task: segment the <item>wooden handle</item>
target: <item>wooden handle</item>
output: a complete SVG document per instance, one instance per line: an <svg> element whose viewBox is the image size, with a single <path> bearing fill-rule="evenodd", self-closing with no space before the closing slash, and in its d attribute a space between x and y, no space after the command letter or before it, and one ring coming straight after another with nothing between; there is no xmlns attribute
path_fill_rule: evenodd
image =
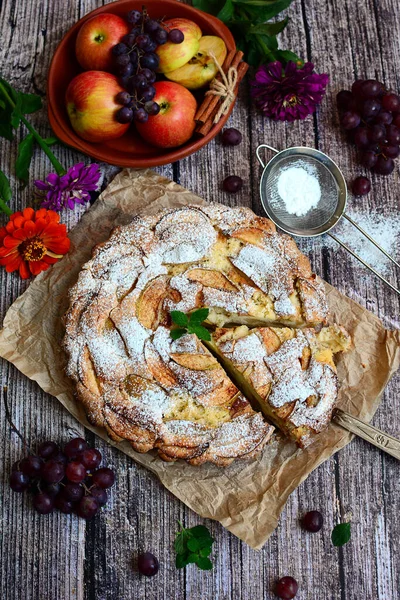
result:
<svg viewBox="0 0 400 600"><path fill-rule="evenodd" d="M333 416L333 421L337 424L367 441L394 457L400 460L400 441L376 428L345 412L340 409L336 409Z"/></svg>

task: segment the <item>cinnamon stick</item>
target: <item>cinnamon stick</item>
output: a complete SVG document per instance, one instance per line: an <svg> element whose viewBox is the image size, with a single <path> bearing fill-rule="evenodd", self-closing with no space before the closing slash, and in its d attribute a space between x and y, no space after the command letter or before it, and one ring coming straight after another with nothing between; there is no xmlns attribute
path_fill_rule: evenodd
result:
<svg viewBox="0 0 400 600"><path fill-rule="evenodd" d="M212 95L206 95L195 116L195 121L202 124L207 120L206 114L209 110L211 104L214 98ZM234 49L228 53L226 57L222 66L222 70L226 73L233 64L236 58L239 53L243 58L243 53ZM222 79L219 71L216 78L219 82ZM238 63L241 61L239 59Z"/></svg>
<svg viewBox="0 0 400 600"><path fill-rule="evenodd" d="M195 130L200 136L204 136L208 134L214 124L214 118L218 111L218 106L220 98L216 96L210 96L213 100L217 100L210 105L207 110L207 118L203 123L199 123ZM241 62L237 68L237 74L238 74L236 87L235 88L235 94L237 94L239 85L243 79L249 67L248 63Z"/></svg>

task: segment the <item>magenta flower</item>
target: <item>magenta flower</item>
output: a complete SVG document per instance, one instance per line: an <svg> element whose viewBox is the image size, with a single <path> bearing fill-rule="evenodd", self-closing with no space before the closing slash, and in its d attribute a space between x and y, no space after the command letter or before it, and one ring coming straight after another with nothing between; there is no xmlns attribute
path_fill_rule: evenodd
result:
<svg viewBox="0 0 400 600"><path fill-rule="evenodd" d="M64 175L58 175L54 173L49 174L45 181L37 180L34 183L38 190L37 196L42 199L41 207L58 211L66 207L73 209L76 204L84 204L90 200L90 192L97 190L99 182L101 176L101 172L97 164L91 164L85 167L84 163L78 163L70 168Z"/></svg>
<svg viewBox="0 0 400 600"><path fill-rule="evenodd" d="M311 63L307 63L300 69L293 61L289 61L284 70L281 62L277 61L259 67L255 75L255 79L251 81L251 94L255 101L256 106L268 117L274 120L291 121L304 118L313 113L323 98L330 77L326 74L318 74L313 71L315 66Z"/></svg>

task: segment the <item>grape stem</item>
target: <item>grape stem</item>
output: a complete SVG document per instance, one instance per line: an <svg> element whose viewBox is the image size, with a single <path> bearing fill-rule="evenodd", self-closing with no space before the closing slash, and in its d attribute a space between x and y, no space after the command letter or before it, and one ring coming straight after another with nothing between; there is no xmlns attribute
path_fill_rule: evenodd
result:
<svg viewBox="0 0 400 600"><path fill-rule="evenodd" d="M19 116L21 121L32 135L38 144L47 156L54 167L57 175L62 176L67 172L57 159L45 141L29 122L24 115L20 114ZM16 106L2 83L0 81L0 92L11 107L14 111Z"/></svg>
<svg viewBox="0 0 400 600"><path fill-rule="evenodd" d="M26 440L22 434L20 432L13 422L12 419L8 404L8 386L3 386L3 399L5 407L6 418L10 424L11 428L17 435L21 440L23 443L25 448L31 453L32 453L30 448Z"/></svg>

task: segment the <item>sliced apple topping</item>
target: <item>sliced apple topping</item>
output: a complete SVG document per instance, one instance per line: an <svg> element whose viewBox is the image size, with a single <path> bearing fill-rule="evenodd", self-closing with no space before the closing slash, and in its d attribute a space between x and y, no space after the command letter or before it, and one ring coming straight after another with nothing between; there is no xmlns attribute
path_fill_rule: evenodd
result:
<svg viewBox="0 0 400 600"><path fill-rule="evenodd" d="M203 371L205 370L217 368L219 366L215 358L210 355L206 354L172 353L171 356L172 360L181 366L193 370Z"/></svg>
<svg viewBox="0 0 400 600"><path fill-rule="evenodd" d="M167 276L161 275L152 280L142 293L137 303L136 309L137 313L137 318L143 326L149 329L155 330L160 322L163 300L170 294L170 289L168 285L169 279Z"/></svg>
<svg viewBox="0 0 400 600"><path fill-rule="evenodd" d="M195 281L202 284L207 287L215 288L221 290L234 292L238 291L236 286L233 285L225 275L220 272L215 270L199 268L196 268L186 272L187 278L192 281Z"/></svg>
<svg viewBox="0 0 400 600"><path fill-rule="evenodd" d="M217 36L203 36L200 40L198 51L187 63L179 68L169 72L165 72L165 76L172 81L178 83L191 90L202 88L213 80L218 72L214 57L221 66L224 61L227 53L227 49L223 40Z"/></svg>
<svg viewBox="0 0 400 600"><path fill-rule="evenodd" d="M170 388L176 385L177 381L176 377L162 359L161 357L150 340L147 340L144 350L146 363L152 376L165 388Z"/></svg>

